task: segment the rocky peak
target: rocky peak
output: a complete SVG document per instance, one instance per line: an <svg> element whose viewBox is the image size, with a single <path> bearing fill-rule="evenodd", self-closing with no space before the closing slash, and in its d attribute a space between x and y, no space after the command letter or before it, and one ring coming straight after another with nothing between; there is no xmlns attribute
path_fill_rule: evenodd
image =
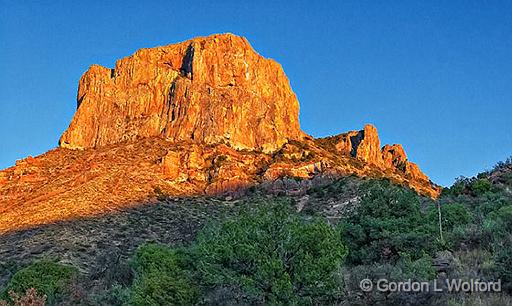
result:
<svg viewBox="0 0 512 306"><path fill-rule="evenodd" d="M257 54L243 37L227 34L193 39L182 43L137 51L133 55L117 61L114 70L93 64L79 81L77 100L78 109L69 127L60 139L60 147L40 156L19 161L13 167L0 171L0 212L0 232L62 220L108 213L143 203L161 193L174 196L207 196L242 195L252 187L279 194L303 195L310 189L347 175L375 178L386 178L397 184L408 186L421 194L436 197L441 190L421 172L417 165L409 161L401 145L381 145L377 130L373 125L366 125L363 129L326 138L314 139L300 130L298 119L299 104L280 65Z"/></svg>
<svg viewBox="0 0 512 306"><path fill-rule="evenodd" d="M335 136L335 146L339 153L356 158L365 162L377 165L382 164L382 158L380 148L380 141L377 130L372 124L366 124L363 130L357 131L352 131Z"/></svg>
<svg viewBox="0 0 512 306"><path fill-rule="evenodd" d="M404 168L407 160L407 157L402 145L398 144L395 144L391 145L385 145L382 149L382 154L383 162L386 167L389 167Z"/></svg>
<svg viewBox="0 0 512 306"><path fill-rule="evenodd" d="M406 177L414 181L429 182L428 177L421 171L417 165L409 161L401 144L386 145L380 148L380 141L377 130L374 125L368 124L362 130L356 131L352 131L338 135L316 140L319 144L325 147L330 148L334 147L334 150L339 154L346 156L352 157L365 163L373 166L381 170L389 170L400 173Z"/></svg>
<svg viewBox="0 0 512 306"><path fill-rule="evenodd" d="M69 127L60 139L60 147L79 149L92 148L142 138L161 136L173 142L192 140L196 142L210 144L225 143L236 149L260 149L266 152L274 151L290 139L301 139L305 135L300 129L298 120L299 104L280 65L274 61L263 57L255 52L245 38L229 34L222 34L198 38L174 45L140 50L133 55L117 61L114 69L93 65L82 77L79 83L77 100L78 109Z"/></svg>

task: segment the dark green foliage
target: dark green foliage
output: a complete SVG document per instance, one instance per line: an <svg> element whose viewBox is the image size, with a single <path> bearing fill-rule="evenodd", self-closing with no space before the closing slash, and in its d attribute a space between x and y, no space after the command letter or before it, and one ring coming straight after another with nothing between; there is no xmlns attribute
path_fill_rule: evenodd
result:
<svg viewBox="0 0 512 306"><path fill-rule="evenodd" d="M493 191L493 184L489 181L488 177L488 173L481 173L477 177L469 178L461 177L457 178L456 182L449 188L444 188L443 195L450 195L457 196L465 194L475 197L483 195L486 193Z"/></svg>
<svg viewBox="0 0 512 306"><path fill-rule="evenodd" d="M470 183L470 189L474 195L481 195L487 192L491 191L492 185L490 181L486 178L480 178Z"/></svg>
<svg viewBox="0 0 512 306"><path fill-rule="evenodd" d="M136 277L132 289L130 301L130 305L188 305L194 303L197 298L198 290L188 272L182 268L184 260L182 251L170 249L164 246L150 244L139 248L133 259L132 264L136 273Z"/></svg>
<svg viewBox="0 0 512 306"><path fill-rule="evenodd" d="M466 187L469 183L469 179L468 179L464 177L461 177L457 178L454 184L449 188L444 188L443 192L444 191L446 191L446 194L451 194L456 196L462 194L466 189Z"/></svg>
<svg viewBox="0 0 512 306"><path fill-rule="evenodd" d="M130 304L137 305L191 304L201 300L205 303L229 303L304 304L333 303L340 293L339 269L348 251L341 242L339 233L324 221L320 219L305 220L291 210L290 202L278 202L276 203L254 203L253 207L245 209L236 217L206 227L199 235L195 243L188 248L174 249L157 245L147 245L139 249L132 261L136 276L132 289Z"/></svg>
<svg viewBox="0 0 512 306"><path fill-rule="evenodd" d="M197 258L197 268L205 285L212 288L220 286L240 286L247 295L266 303L276 304L301 303L315 303L333 301L339 291L339 282L337 272L347 252L340 240L339 234L324 221L317 219L305 221L290 210L284 202L276 204L265 205L242 212L239 217L209 228L201 233L194 248L194 254Z"/></svg>
<svg viewBox="0 0 512 306"><path fill-rule="evenodd" d="M504 235L512 233L512 205L507 205L509 206L504 206L500 208L496 211L490 213L488 219L493 221L496 223L496 227L498 227L494 229L497 230L502 234Z"/></svg>
<svg viewBox="0 0 512 306"><path fill-rule="evenodd" d="M433 296L427 292L417 293L398 292L394 293L386 292L381 292L377 290L373 290L369 292L362 292L360 288L360 282L364 279L370 279L375 286L379 280L385 279L390 282L403 282L410 279L413 281L430 281L435 278L436 272L432 266L432 259L429 255L424 253L420 258L413 260L409 254L405 253L401 253L399 259L394 263L374 263L366 265L360 265L349 267L343 272L348 275L346 283L346 293L345 300L350 301L350 305L416 305L431 304Z"/></svg>
<svg viewBox="0 0 512 306"><path fill-rule="evenodd" d="M512 292L512 239L509 234L509 237L500 242L495 245L494 256L496 273L498 277L502 281L504 289L508 291L508 292Z"/></svg>
<svg viewBox="0 0 512 306"><path fill-rule="evenodd" d="M512 205L505 206L494 212L490 213L484 225L488 235L492 238L495 264L495 269L498 276L502 281L506 290L512 291Z"/></svg>
<svg viewBox="0 0 512 306"><path fill-rule="evenodd" d="M75 268L49 261L38 261L16 272L13 276L2 294L2 298L7 298L7 293L11 290L18 294L24 294L28 288L35 288L40 295L46 295L48 303L51 305L68 293L69 286L73 278L77 276L78 272Z"/></svg>
<svg viewBox="0 0 512 306"><path fill-rule="evenodd" d="M437 235L432 224L429 223L425 213L420 210L419 196L411 190L393 185L387 181L371 181L361 187L363 194L360 206L355 210L353 214L344 219L340 224L344 239L349 247L349 262L354 265L385 261L398 259L400 252L408 253L415 259L420 258L425 251L429 252L434 250Z"/></svg>
<svg viewBox="0 0 512 306"><path fill-rule="evenodd" d="M444 231L448 231L452 230L455 226L464 226L470 222L472 218L471 214L465 206L461 204L449 204L445 205L441 205L441 213L442 227ZM436 207L430 207L428 215L430 223L434 224L438 222L438 211Z"/></svg>
<svg viewBox="0 0 512 306"><path fill-rule="evenodd" d="M455 224L450 234L455 249L471 250L471 252L479 253L486 252L491 255L488 267L489 271L494 271L493 280L501 279L503 288L508 291L512 291L512 197L510 190L512 183L508 178L512 175L510 159L505 162L498 163L492 171L481 173L477 177L460 179L450 188L450 192L444 194L440 201L446 204L460 203L468 209L471 220L465 224Z"/></svg>

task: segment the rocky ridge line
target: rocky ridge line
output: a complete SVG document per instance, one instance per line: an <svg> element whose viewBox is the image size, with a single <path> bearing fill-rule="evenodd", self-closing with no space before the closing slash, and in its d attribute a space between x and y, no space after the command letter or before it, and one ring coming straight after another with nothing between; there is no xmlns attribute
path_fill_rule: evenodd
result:
<svg viewBox="0 0 512 306"><path fill-rule="evenodd" d="M0 233L58 221L104 214L142 204L162 194L178 197L209 196L240 197L250 188L261 188L271 193L300 195L324 181L350 175L366 178L384 178L409 187L426 196L436 197L441 190L415 164L409 161L402 146L397 144L381 146L376 127L367 124L363 129L325 138L315 139L301 131L298 120L299 104L280 65L257 54L245 39L231 34L224 34L198 38L174 45L140 50L133 55L117 61L114 69L93 65L80 79L77 98L77 111L69 127L61 137L60 147L37 157L20 160L13 167L0 171Z"/></svg>

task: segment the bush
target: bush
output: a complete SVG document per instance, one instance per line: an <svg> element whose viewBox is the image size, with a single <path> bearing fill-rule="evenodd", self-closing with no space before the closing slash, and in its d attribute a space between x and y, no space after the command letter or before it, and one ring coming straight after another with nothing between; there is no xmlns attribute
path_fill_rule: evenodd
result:
<svg viewBox="0 0 512 306"><path fill-rule="evenodd" d="M440 206L441 214L442 227L444 231L450 231L456 227L459 226L468 224L471 220L472 216L468 209L464 205L458 204L447 204ZM429 208L428 217L430 224L438 224L438 211L437 207L433 206Z"/></svg>
<svg viewBox="0 0 512 306"><path fill-rule="evenodd" d="M492 183L486 178L480 178L471 183L470 188L473 194L478 196L490 191L491 191L492 187Z"/></svg>
<svg viewBox="0 0 512 306"><path fill-rule="evenodd" d="M401 253L398 261L397 262L396 267L398 270L398 274L391 275L392 278L399 280L404 280L411 279L420 281L421 280L432 280L436 275L436 271L432 264L432 257L425 253L423 253L421 257L415 260L413 260L411 255L407 253Z"/></svg>
<svg viewBox="0 0 512 306"><path fill-rule="evenodd" d="M464 193L468 184L470 183L470 179L462 176L457 178L452 186L448 188L444 188L443 190L443 194L445 195L449 195L450 194L456 196L460 195Z"/></svg>
<svg viewBox="0 0 512 306"><path fill-rule="evenodd" d="M432 266L432 258L425 253L418 260L413 260L409 253L401 253L399 258L395 264L387 263L382 264L374 263L366 265L359 265L347 268L345 272L347 276L346 281L346 291L345 300L350 301L350 305L426 305L434 304L435 297L433 293L427 292L389 292L377 290L376 286L379 280L386 280L390 282L405 282L409 280L425 282L434 280L435 275L435 271ZM365 279L369 279L375 287L368 292L363 292L360 287L360 282Z"/></svg>
<svg viewBox="0 0 512 306"><path fill-rule="evenodd" d="M507 205L509 206L504 206L495 212L490 213L489 218L496 220L499 223L500 229L503 233L512 233L512 205Z"/></svg>
<svg viewBox="0 0 512 306"><path fill-rule="evenodd" d="M200 234L193 250L197 270L203 283L211 289L222 287L240 286L246 299L260 301L266 304L292 304L302 303L315 304L333 302L340 292L338 270L348 252L341 242L339 233L324 221L319 219L305 221L292 212L288 203L278 203L276 204L266 204L244 211L235 219L226 221L216 226L211 226Z"/></svg>
<svg viewBox="0 0 512 306"><path fill-rule="evenodd" d="M512 293L512 205L502 207L498 210L489 214L488 218L485 223L486 229L492 237L493 241L494 257L497 276L502 280L504 288L508 291Z"/></svg>
<svg viewBox="0 0 512 306"><path fill-rule="evenodd" d="M444 242L451 246L458 245L463 242L465 242L471 237L467 230L468 230L467 226L473 218L472 214L464 205L458 204L440 204L441 216L441 220ZM428 211L428 222L436 226L436 231L439 232L439 214L437 206L431 206Z"/></svg>
<svg viewBox="0 0 512 306"><path fill-rule="evenodd" d="M340 288L339 269L347 253L346 248L341 244L339 232L322 220L318 219L305 220L292 210L289 202L256 203L249 208L243 209L238 216L219 223L206 226L200 233L195 243L187 248L175 249L153 244L140 247L131 262L136 275L131 290L130 305L164 305L173 304L184 305L198 302L214 304L315 304L333 303L341 292Z"/></svg>
<svg viewBox="0 0 512 306"><path fill-rule="evenodd" d="M128 305L130 301L131 293L130 288L125 288L118 284L116 284L105 290L97 293L93 293L89 296L90 304L94 305L109 306L117 306Z"/></svg>
<svg viewBox="0 0 512 306"><path fill-rule="evenodd" d="M424 252L432 252L435 248L435 239L432 238L437 235L432 224L427 221L426 214L421 211L419 197L414 191L393 185L386 181L373 181L363 185L362 190L363 196L360 204L353 213L340 222L340 228L350 251L348 259L349 263L355 265L386 261L393 261L398 259L400 251L410 254L414 260L420 258Z"/></svg>
<svg viewBox="0 0 512 306"><path fill-rule="evenodd" d="M493 190L493 186L486 176L489 175L486 173L481 173L477 177L469 178L461 177L457 178L454 184L449 188L444 189L443 195L449 195L458 196L464 194L469 194L473 196L479 196L491 191Z"/></svg>
<svg viewBox="0 0 512 306"><path fill-rule="evenodd" d="M67 289L71 282L78 274L77 269L69 266L63 265L49 261L39 261L41 262L36 262L22 269L15 273L6 287L2 295L4 298L8 298L8 292L11 291L18 295L25 294L29 289L34 288L38 292L47 296L48 303L53 304L67 293Z"/></svg>
<svg viewBox="0 0 512 306"><path fill-rule="evenodd" d="M138 249L132 262L136 275L132 289L130 300L130 305L187 305L192 304L197 300L198 290L187 271L183 269L184 260L181 251L171 249L164 246L149 244Z"/></svg>
<svg viewBox="0 0 512 306"><path fill-rule="evenodd" d="M512 293L512 239L510 238L503 242L496 245L495 254L494 256L496 273L499 279L501 279L504 290Z"/></svg>

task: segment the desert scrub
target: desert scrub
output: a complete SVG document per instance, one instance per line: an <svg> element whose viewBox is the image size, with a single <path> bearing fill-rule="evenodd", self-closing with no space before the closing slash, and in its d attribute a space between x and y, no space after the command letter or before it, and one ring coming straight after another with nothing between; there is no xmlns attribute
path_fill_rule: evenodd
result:
<svg viewBox="0 0 512 306"><path fill-rule="evenodd" d="M183 268L185 261L182 252L164 246L152 244L148 244L139 248L131 262L136 274L130 297L129 305L187 305L194 304L197 299L198 291L188 271Z"/></svg>
<svg viewBox="0 0 512 306"><path fill-rule="evenodd" d="M9 293L9 297L12 302L11 305L16 306L46 306L46 295L40 296L34 288L31 288L26 291L24 295L19 295L11 290ZM0 306L6 306L10 305L6 300L0 300Z"/></svg>
<svg viewBox="0 0 512 306"><path fill-rule="evenodd" d="M341 242L340 233L321 219L304 219L292 210L291 202L261 200L250 207L246 207L233 218L207 225L200 233L196 241L191 245L183 248L170 248L166 246L152 244L141 247L137 252L132 261L136 277L132 287L130 303L134 305L165 305L170 304L187 305L195 303L214 304L324 304L334 303L341 293L339 269L347 254L347 250Z"/></svg>
<svg viewBox="0 0 512 306"><path fill-rule="evenodd" d="M2 298L12 301L9 295L9 291L19 295L24 295L29 289L34 288L40 295L46 295L48 304L51 305L55 303L67 293L67 289L74 278L78 276L78 270L73 267L49 261L38 261L16 272L10 280L2 294Z"/></svg>
<svg viewBox="0 0 512 306"><path fill-rule="evenodd" d="M234 219L210 226L200 233L196 243L191 249L199 279L207 290L218 290L219 288L236 287L241 291L241 295L250 301L257 301L267 304L297 303L318 304L333 302L340 292L339 269L347 254L347 250L341 242L339 233L322 219L305 220L291 210L291 204L286 201L277 201L277 203L265 203L256 205L243 211Z"/></svg>
<svg viewBox="0 0 512 306"><path fill-rule="evenodd" d="M382 181L370 181L364 184L359 188L362 195L361 203L349 216L345 216L338 225L350 250L348 263L352 265L369 264L377 262L395 262L399 257L399 253L408 253L413 260L421 258L425 252L431 254L437 249L435 225L429 222L427 214L421 211L420 198L414 191L394 185L383 179Z"/></svg>

